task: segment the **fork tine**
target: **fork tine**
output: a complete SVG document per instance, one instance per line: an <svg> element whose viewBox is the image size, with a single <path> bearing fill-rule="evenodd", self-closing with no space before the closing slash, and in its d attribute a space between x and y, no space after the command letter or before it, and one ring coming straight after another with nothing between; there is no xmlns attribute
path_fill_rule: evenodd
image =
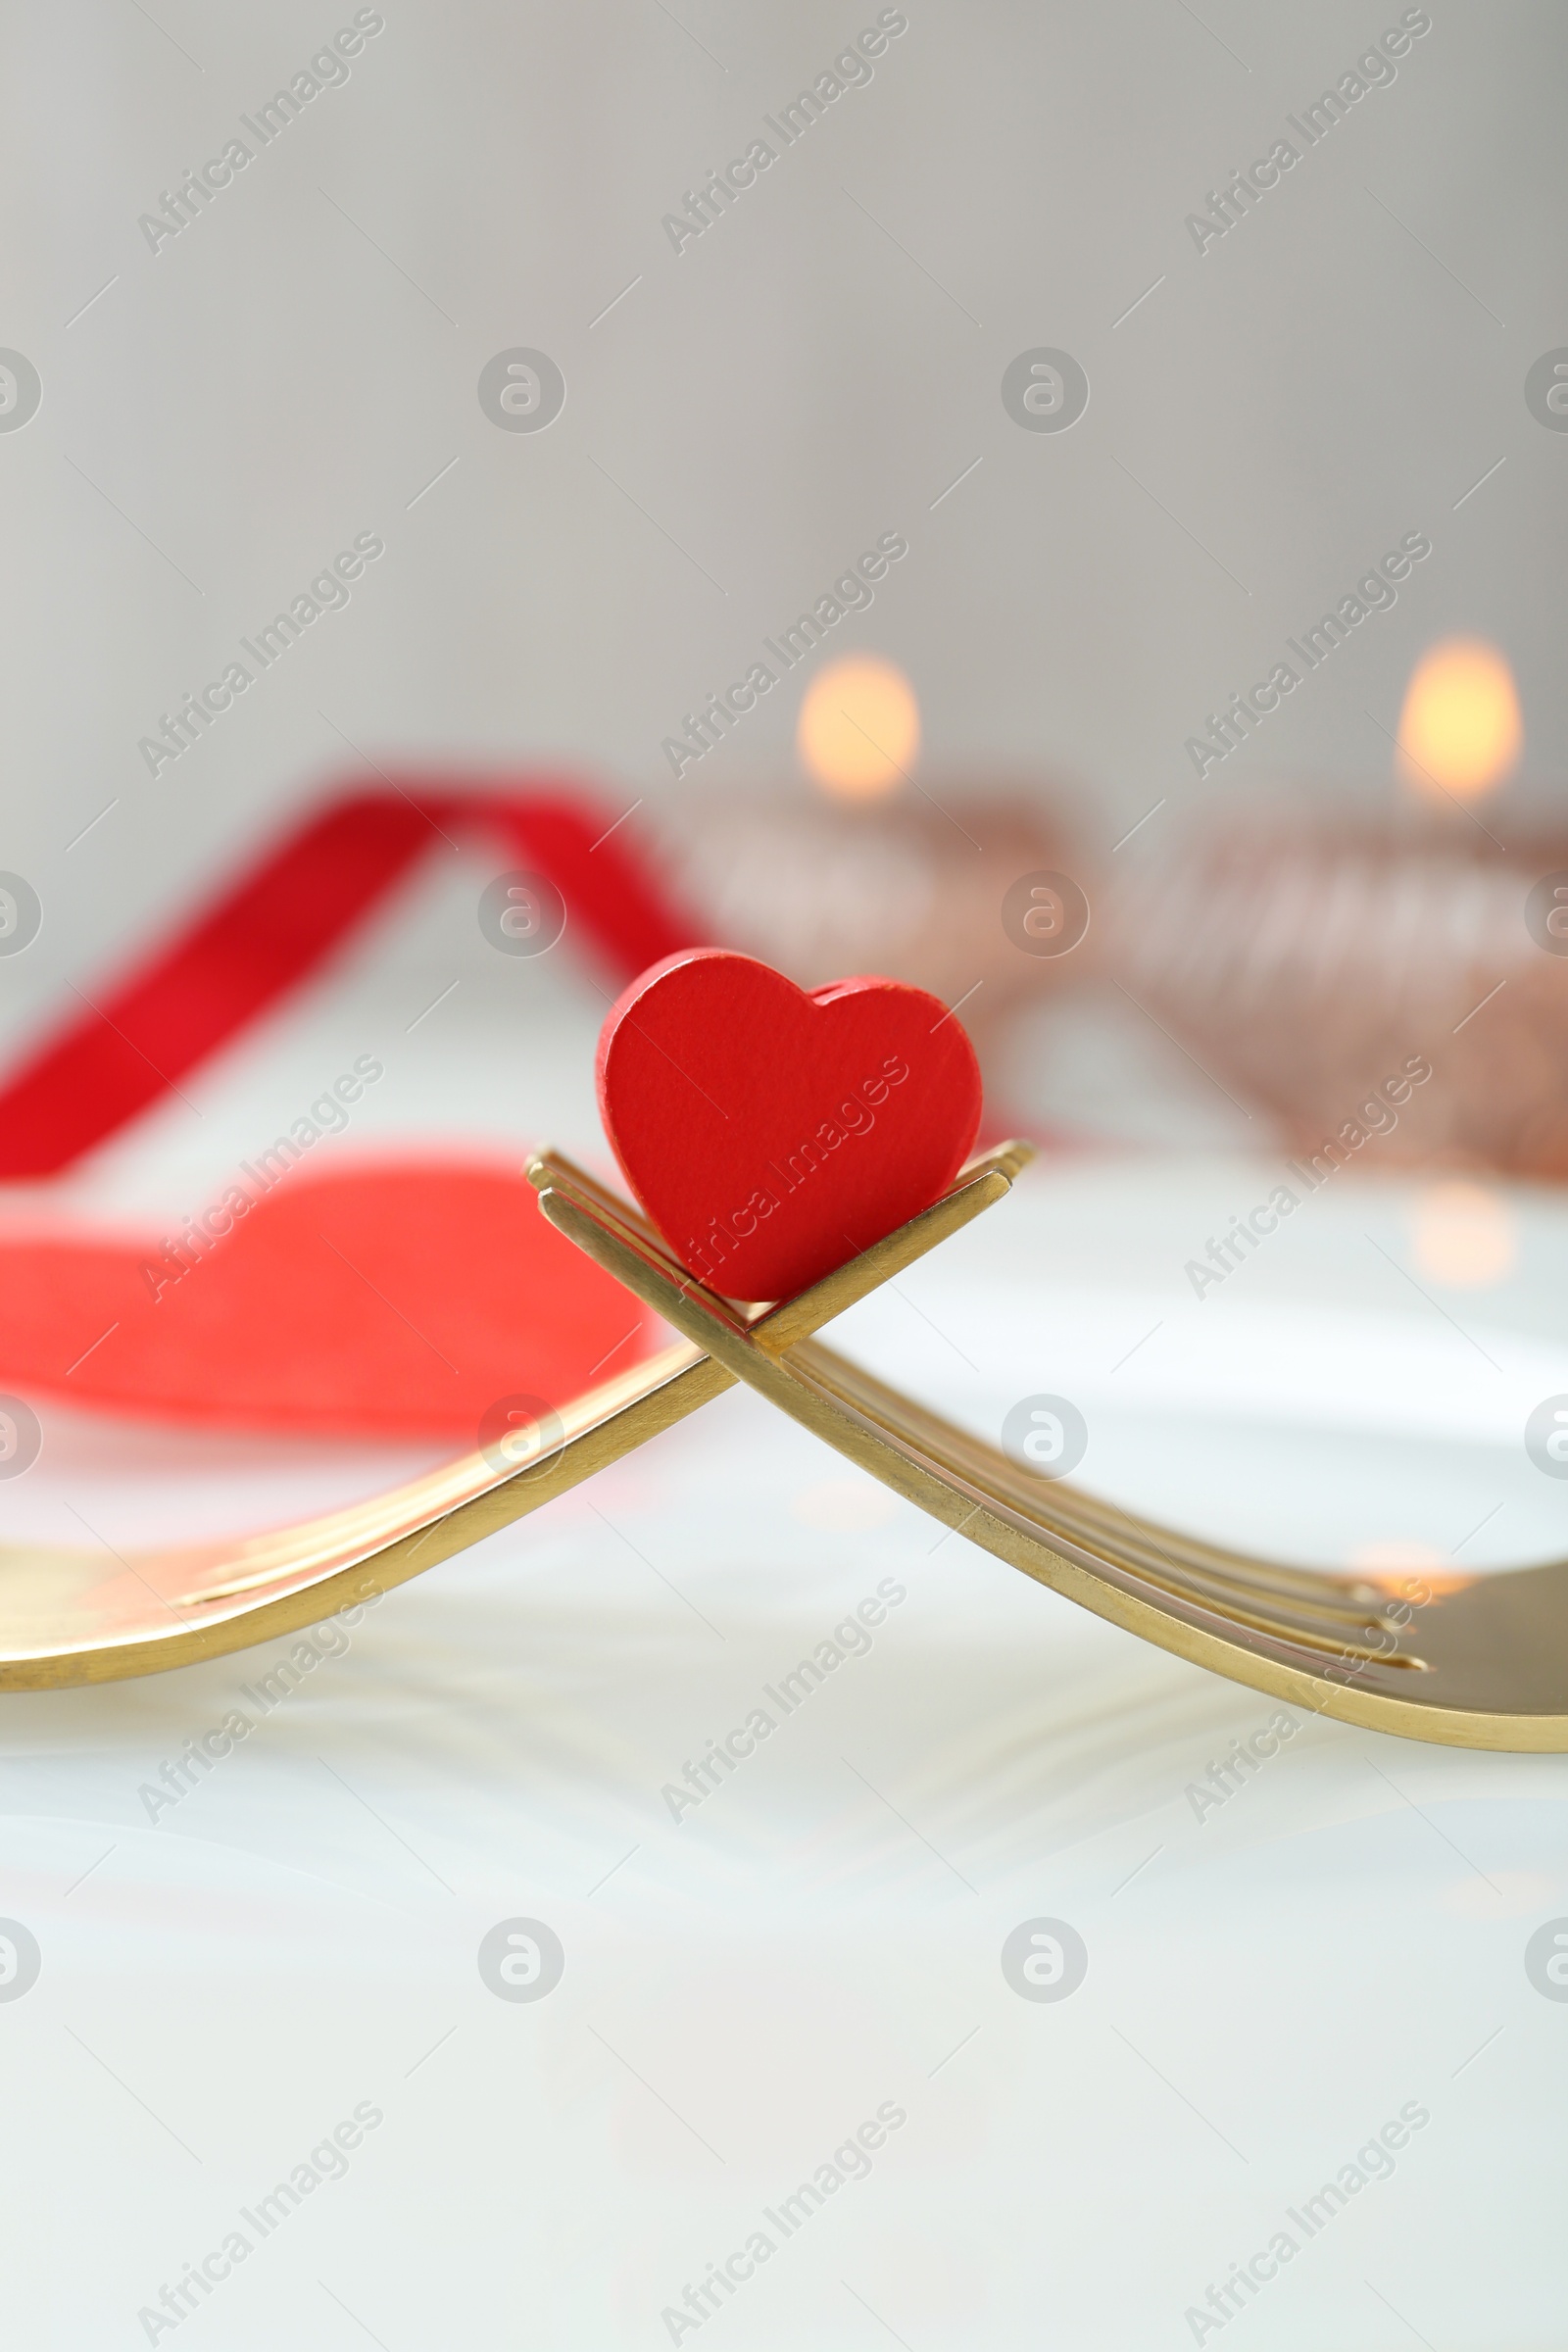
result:
<svg viewBox="0 0 1568 2352"><path fill-rule="evenodd" d="M975 1484L1070 1538L1125 1553L1135 1548L1164 1575L1175 1569L1204 1590L1231 1592L1253 1603L1289 1600L1310 1616L1361 1628L1387 1624L1381 1595L1365 1584L1257 1560L1159 1528L1065 1481L1046 1483L1031 1477L996 1447L918 1405L819 1343L801 1346L795 1360L819 1370L839 1392L883 1425L912 1436L923 1431L947 1460L966 1469Z"/></svg>
<svg viewBox="0 0 1568 2352"><path fill-rule="evenodd" d="M1241 1576L1225 1577L1181 1561L1184 1539L1108 1507L1124 1524L1112 1539L1072 1505L1089 1499L1062 1484L1032 1481L1004 1455L922 1408L879 1417L879 1424L898 1442L916 1445L936 1476L959 1474L970 1497L1008 1516L1051 1544L1066 1543L1103 1573L1151 1587L1233 1625L1334 1659L1418 1663L1396 1649L1400 1630L1386 1617L1341 1599L1331 1580L1321 1579L1310 1597L1292 1592L1289 1606L1275 1603L1266 1589ZM822 1392L854 1402L852 1388L837 1378L842 1361L824 1348L797 1348L794 1360Z"/></svg>

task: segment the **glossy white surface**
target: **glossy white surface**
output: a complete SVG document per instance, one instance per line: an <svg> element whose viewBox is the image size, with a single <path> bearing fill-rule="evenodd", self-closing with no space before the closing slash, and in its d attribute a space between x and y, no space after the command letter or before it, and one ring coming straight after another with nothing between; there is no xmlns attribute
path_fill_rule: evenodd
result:
<svg viewBox="0 0 1568 2352"><path fill-rule="evenodd" d="M387 1598L273 1704L263 1688L292 1643L138 1684L3 1701L0 1912L29 1924L44 1953L39 1983L0 2014L0 2085L14 2118L0 2165L26 2340L48 2347L147 2340L161 2288L240 2228L254 2250L180 2326L226 2347L532 2341L605 2349L669 2343L684 2289L762 2229L776 2251L698 2330L718 2347L974 2347L1191 2343L1208 2289L1284 2229L1300 2242L1245 2324L1273 2352L1397 2343L1396 2311L1435 2344L1548 2344L1560 2311L1560 2158L1548 2101L1566 2018L1526 1980L1526 1938L1568 1908L1568 1761L1426 1749L1309 1719L1221 1805L1191 1792L1273 1704L1133 1642L937 1529L740 1393L582 1491ZM1035 1390L1072 1395L1092 1429L1084 1475L1132 1504L1300 1558L1480 1564L1561 1549L1568 1494L1523 1456L1522 1412L1568 1377L1552 1325L1568 1227L1548 1200L1511 1199L1514 1271L1486 1288L1438 1284L1415 1256L1422 1188L1377 1183L1312 1202L1223 1289L1193 1298L1185 1257L1278 1177L1268 1160L1124 1158L1056 1163L834 1335L983 1428ZM281 1509L374 1475L375 1458L94 1433L78 1424L4 1500L7 1511L208 1526L228 1496ZM374 1021L349 989L324 998L201 1090L201 1154L178 1150L168 1118L77 1190L177 1207L347 1045L398 1048L387 988ZM374 1107L387 1137L444 1126L521 1143L523 1083L495 1084L499 1027L450 1018L436 1048L416 1027ZM563 969L517 1046L540 1129L590 1145L582 1078L598 1002ZM1065 1919L1088 1945L1087 1980L1060 2004L1020 1999L1001 1971L1004 1938L1034 1918ZM564 1946L564 1980L537 2004L495 1998L476 1966L485 1933L511 1918L543 1920ZM265 2240L243 2218L364 2100L385 2119ZM1311 2239L1289 2218L1410 2101L1431 2119ZM791 2237L766 2218L888 2101L907 2120ZM887 1580L904 1595L789 1714L769 1694ZM760 1705L773 1731L678 1820L665 1789ZM164 1765L239 1707L255 1728L175 1802L151 1806Z"/></svg>

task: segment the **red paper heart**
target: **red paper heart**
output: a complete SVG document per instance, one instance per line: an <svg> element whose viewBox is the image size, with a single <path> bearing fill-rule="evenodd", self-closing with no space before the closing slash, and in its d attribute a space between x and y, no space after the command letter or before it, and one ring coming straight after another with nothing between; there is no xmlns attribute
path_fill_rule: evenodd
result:
<svg viewBox="0 0 1568 2352"><path fill-rule="evenodd" d="M544 1222L527 1182L514 1172L450 1165L395 1166L285 1180L201 1251L186 1244L187 1272L154 1241L0 1238L0 1383L24 1393L44 1389L83 1405L255 1428L476 1440L482 1416L503 1399L526 1396L556 1406L638 1360L652 1325L630 1297Z"/></svg>
<svg viewBox="0 0 1568 2352"><path fill-rule="evenodd" d="M613 1005L600 1039L597 1075L602 1121L629 1184L681 1263L710 1287L737 1300L782 1299L794 1296L928 1205L949 1186L972 1147L981 1111L981 1080L969 1038L935 997L876 976L845 980L808 994L759 960L720 950L696 950L664 959L640 976Z"/></svg>

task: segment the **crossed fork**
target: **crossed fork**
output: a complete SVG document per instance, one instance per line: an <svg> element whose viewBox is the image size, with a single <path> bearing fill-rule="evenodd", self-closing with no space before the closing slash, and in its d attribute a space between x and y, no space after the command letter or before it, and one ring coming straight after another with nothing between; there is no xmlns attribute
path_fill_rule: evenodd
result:
<svg viewBox="0 0 1568 2352"><path fill-rule="evenodd" d="M1005 1197L1033 1148L1013 1141L971 1160L939 1200L795 1298L743 1310L689 1276L641 1214L562 1154L541 1151L527 1165L544 1215L683 1336L680 1342L541 1419L520 1467L509 1442L463 1457L386 1495L262 1537L122 1556L120 1574L105 1578L97 1555L14 1546L0 1553L0 1689L48 1688L133 1676L238 1649L365 1604L571 1488L741 1382L944 1525L1096 1613L1173 1653L1307 1709L1406 1737L1478 1748L1568 1750L1568 1562L1485 1576L1393 1580L1303 1570L1223 1549L1161 1527L1024 1466L825 1348L811 1335Z"/></svg>

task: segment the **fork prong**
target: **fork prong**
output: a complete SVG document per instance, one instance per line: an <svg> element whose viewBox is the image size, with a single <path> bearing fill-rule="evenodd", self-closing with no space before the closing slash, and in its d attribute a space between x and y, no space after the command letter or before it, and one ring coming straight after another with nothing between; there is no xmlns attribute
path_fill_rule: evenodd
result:
<svg viewBox="0 0 1568 2352"><path fill-rule="evenodd" d="M821 1280L811 1290L771 1309L752 1328L754 1345L776 1357L898 1274L1005 1196L1013 1182L1001 1154L994 1154L960 1173L954 1188L923 1211Z"/></svg>
<svg viewBox="0 0 1568 2352"><path fill-rule="evenodd" d="M532 1154L524 1172L540 1194L543 1212L551 1217L547 1197L552 1194L572 1200L628 1243L682 1290L707 1301L713 1312L738 1328L751 1329L760 1345L775 1355L830 1321L1004 1197L1017 1173L1034 1157L1034 1146L1016 1139L969 1159L940 1200L790 1300L746 1304L723 1298L684 1269L651 1222L565 1155L545 1148Z"/></svg>
<svg viewBox="0 0 1568 2352"><path fill-rule="evenodd" d="M1251 1559L1157 1527L1065 1480L1047 1484L1030 1476L987 1442L936 1415L842 1356L818 1344L803 1348L797 1360L808 1364L861 1410L907 1436L924 1432L948 1459L994 1493L1070 1538L1126 1554L1134 1547L1168 1570L1201 1581L1204 1590L1231 1589L1247 1600L1273 1608L1287 1601L1316 1617L1337 1618L1353 1628L1383 1624L1387 1602L1359 1580Z"/></svg>
<svg viewBox="0 0 1568 2352"><path fill-rule="evenodd" d="M1369 1640L1397 1631L1360 1605L1344 1606L1330 1580L1322 1579L1312 1601L1294 1592L1285 1599L1236 1579L1229 1580L1177 1558L1182 1540L1118 1511L1123 1530L1111 1541L1073 1525L1069 1503L1082 1497L1063 1483L1029 1481L1004 1455L923 1408L899 1409L896 1391L883 1390L885 1404L873 1422L899 1446L917 1445L924 1465L974 1502L996 1510L1055 1552L1065 1544L1072 1555L1101 1573L1156 1589L1176 1600L1236 1627L1335 1658L1397 1663L1392 1640ZM862 1381L826 1348L805 1345L796 1350L792 1365L821 1394L860 1412ZM838 1377L841 1366L853 1376L846 1384Z"/></svg>

